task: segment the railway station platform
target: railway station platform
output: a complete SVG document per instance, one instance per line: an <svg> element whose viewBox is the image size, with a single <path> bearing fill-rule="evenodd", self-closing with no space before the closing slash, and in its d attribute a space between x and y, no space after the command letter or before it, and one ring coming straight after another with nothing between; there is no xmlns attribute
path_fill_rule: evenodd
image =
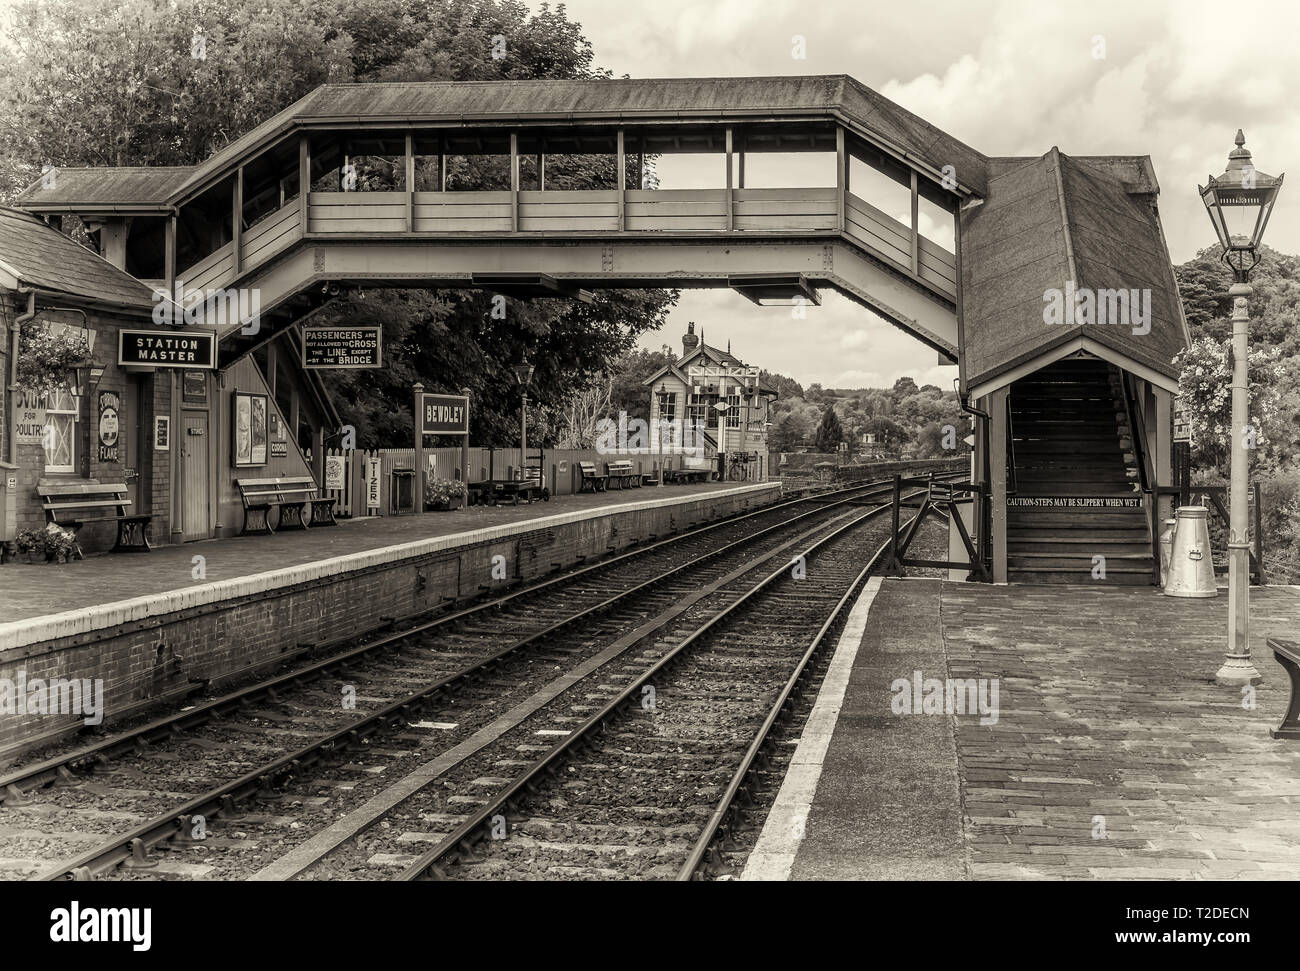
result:
<svg viewBox="0 0 1300 971"><path fill-rule="evenodd" d="M206 685L216 685L348 636L369 633L388 622L428 612L446 602L538 577L686 527L767 505L781 497L781 484L710 482L692 485L634 488L517 505L475 506L455 511L340 521L339 526L164 546L143 554L105 554L62 565L11 563L0 567L0 678L103 678L107 724ZM78 728L75 715L27 718L0 738L0 759Z"/></svg>
<svg viewBox="0 0 1300 971"><path fill-rule="evenodd" d="M1269 636L1295 636L1300 623L1300 589L1283 586L1252 589L1251 652L1264 680L1253 695L1213 683L1224 652L1228 600L1170 599L1148 588L964 584L922 579L872 579L847 622L827 677L742 879L1293 879L1300 867L1300 743L1269 738L1287 707L1289 681L1264 643ZM975 681L974 704L926 715L926 697L943 698L932 681Z"/></svg>

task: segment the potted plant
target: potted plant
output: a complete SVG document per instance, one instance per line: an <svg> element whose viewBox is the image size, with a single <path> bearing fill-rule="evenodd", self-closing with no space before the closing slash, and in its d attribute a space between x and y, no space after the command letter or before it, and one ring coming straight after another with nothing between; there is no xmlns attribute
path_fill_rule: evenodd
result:
<svg viewBox="0 0 1300 971"><path fill-rule="evenodd" d="M45 555L46 562L70 562L77 548L75 535L71 530L67 530L54 523L49 523L43 531L39 533L41 548Z"/></svg>
<svg viewBox="0 0 1300 971"><path fill-rule="evenodd" d="M430 508L443 511L449 511L459 509L464 505L466 496L466 488L464 483L458 480L442 479L435 478L429 481L426 485L424 498L426 509Z"/></svg>
<svg viewBox="0 0 1300 971"><path fill-rule="evenodd" d="M18 532L15 538L15 544L17 553L24 555L28 564L32 563L32 553L43 552L43 540L40 530L26 529Z"/></svg>

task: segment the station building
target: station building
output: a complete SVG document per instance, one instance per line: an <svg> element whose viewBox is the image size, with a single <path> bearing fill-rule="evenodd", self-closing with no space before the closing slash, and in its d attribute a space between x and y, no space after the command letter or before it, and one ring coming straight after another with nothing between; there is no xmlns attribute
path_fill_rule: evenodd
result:
<svg viewBox="0 0 1300 971"><path fill-rule="evenodd" d="M650 390L652 428L662 428L661 422L684 422L692 428L702 428L703 464L716 469L720 479L766 481L768 473L767 431L772 401L778 396L776 390L762 381L758 367L750 367L730 352L730 340L726 350L708 345L691 321L682 339L683 355L643 382Z"/></svg>
<svg viewBox="0 0 1300 971"><path fill-rule="evenodd" d="M10 552L21 531L43 529L47 521L43 491L60 487L67 498L84 503L104 499L99 507L85 506L54 515L61 521L85 520L77 539L85 553L110 549L116 543L118 513L150 517L146 537L155 545L238 533L244 512L235 480L241 477L314 476L326 430L338 427L338 418L318 375L304 371L296 350L282 350L292 336L286 333L226 356L216 329L185 322L183 307L128 271L145 253L123 260L122 236L89 217L84 221L99 254L33 215L0 207L0 362L6 391L0 400L0 541ZM40 360L48 365L36 375L19 372L19 360ZM67 497L67 486L84 486L84 495ZM122 486L114 496L105 487Z"/></svg>

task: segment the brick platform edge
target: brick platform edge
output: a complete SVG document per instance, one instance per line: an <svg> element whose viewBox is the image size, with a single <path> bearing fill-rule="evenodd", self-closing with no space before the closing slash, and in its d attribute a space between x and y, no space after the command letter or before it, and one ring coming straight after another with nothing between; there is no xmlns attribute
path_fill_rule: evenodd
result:
<svg viewBox="0 0 1300 971"><path fill-rule="evenodd" d="M421 615L449 598L470 598L492 584L493 556L504 555L508 577L529 580L592 558L685 528L770 504L780 498L779 483L763 483L688 497L665 498L570 513L360 552L278 570L0 625L0 677L15 685L22 670L29 685L35 679L104 679L104 727L181 696L205 681L213 686L276 664L312 646L371 631L386 622ZM0 762L81 730L82 716L45 714L3 715L4 730L0 735Z"/></svg>

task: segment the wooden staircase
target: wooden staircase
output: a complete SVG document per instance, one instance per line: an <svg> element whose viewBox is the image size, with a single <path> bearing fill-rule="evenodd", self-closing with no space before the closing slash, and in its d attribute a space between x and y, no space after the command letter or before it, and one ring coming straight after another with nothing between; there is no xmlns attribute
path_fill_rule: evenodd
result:
<svg viewBox="0 0 1300 971"><path fill-rule="evenodd" d="M1050 366L1013 385L1010 402L1012 471L1008 481L1008 577L1011 582L1139 585L1150 583L1153 568L1148 520L1141 502L1140 474L1118 369L1102 361L1071 359ZM1015 505L1015 500L1051 498L1137 500L1136 506L1091 508ZM1105 556L1105 579L1094 578L1094 556Z"/></svg>

